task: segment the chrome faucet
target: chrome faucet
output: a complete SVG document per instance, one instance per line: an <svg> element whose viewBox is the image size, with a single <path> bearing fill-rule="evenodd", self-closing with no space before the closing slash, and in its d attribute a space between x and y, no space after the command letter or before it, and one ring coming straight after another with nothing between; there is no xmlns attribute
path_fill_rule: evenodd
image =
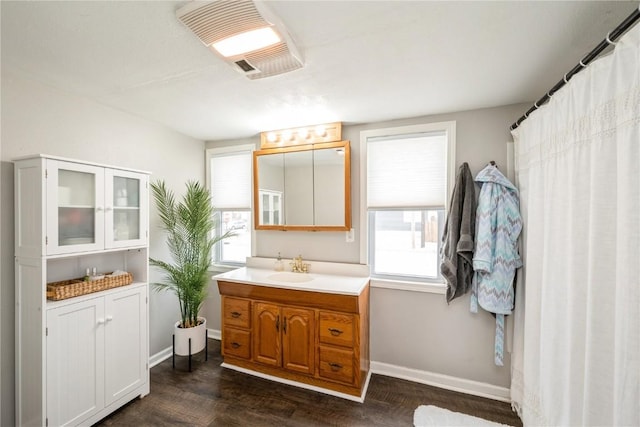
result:
<svg viewBox="0 0 640 427"><path fill-rule="evenodd" d="M308 273L309 269L309 264L305 263L303 263L303 260L301 254L297 257L293 258L292 262L290 262L291 268L292 268L291 272L302 273Z"/></svg>

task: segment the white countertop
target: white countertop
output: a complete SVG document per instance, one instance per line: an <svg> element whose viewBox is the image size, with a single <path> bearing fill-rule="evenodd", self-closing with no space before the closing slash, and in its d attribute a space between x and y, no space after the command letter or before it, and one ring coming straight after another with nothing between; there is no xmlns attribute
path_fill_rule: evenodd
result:
<svg viewBox="0 0 640 427"><path fill-rule="evenodd" d="M235 270L213 276L213 279L246 284L287 289L319 292L348 295L360 295L369 281L369 276L357 276L311 273L293 273L289 271L278 272L272 269L247 267L243 267Z"/></svg>

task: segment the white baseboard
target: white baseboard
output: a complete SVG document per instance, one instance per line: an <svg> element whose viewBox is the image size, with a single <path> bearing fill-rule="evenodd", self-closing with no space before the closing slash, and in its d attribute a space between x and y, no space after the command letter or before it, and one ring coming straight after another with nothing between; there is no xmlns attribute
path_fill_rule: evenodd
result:
<svg viewBox="0 0 640 427"><path fill-rule="evenodd" d="M221 339L221 332L220 330L210 329L209 327L208 332L208 338L214 339L220 341Z"/></svg>
<svg viewBox="0 0 640 427"><path fill-rule="evenodd" d="M149 357L149 368L152 368L172 356L172 346L170 346L153 355Z"/></svg>
<svg viewBox="0 0 640 427"><path fill-rule="evenodd" d="M433 386L449 390L455 391L510 403L510 389L494 385L432 372L413 369L379 362L371 361L370 368L373 373L397 378Z"/></svg>
<svg viewBox="0 0 640 427"><path fill-rule="evenodd" d="M157 365L172 356L172 346L170 346L149 357L149 369ZM215 339L219 341L221 338L221 334L220 330L207 329L207 334L208 338Z"/></svg>
<svg viewBox="0 0 640 427"><path fill-rule="evenodd" d="M429 385L445 389L464 393L510 403L510 391L508 388L497 386L490 384L432 372L413 369L385 363L381 362L371 361L370 366L371 373L383 375ZM150 368L158 364L172 356L172 347L170 346L153 355L149 359L149 364ZM208 329L208 338L217 340L221 340L221 331L214 329Z"/></svg>
<svg viewBox="0 0 640 427"><path fill-rule="evenodd" d="M313 385L299 382L259 372L229 364L223 362L220 366L233 370L277 382L302 388L353 401L360 403L363 403L365 398L371 375L371 372L368 373L362 392L360 396L356 396L336 391Z"/></svg>

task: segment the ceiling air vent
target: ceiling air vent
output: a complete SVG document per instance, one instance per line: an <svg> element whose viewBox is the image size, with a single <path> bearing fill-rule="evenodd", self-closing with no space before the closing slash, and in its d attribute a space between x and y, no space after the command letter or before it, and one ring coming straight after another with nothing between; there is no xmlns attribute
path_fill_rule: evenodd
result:
<svg viewBox="0 0 640 427"><path fill-rule="evenodd" d="M242 71L246 72L247 73L252 72L257 70L252 66L245 60L240 60L235 62L235 64L242 69Z"/></svg>
<svg viewBox="0 0 640 427"><path fill-rule="evenodd" d="M262 1L238 0L218 0L211 2L193 2L179 9L176 13L178 19L186 26L207 46L237 70L251 79L258 79L276 75L302 68L303 60L290 35L279 20ZM258 45L239 50L229 42L239 39L247 40L252 35L258 35L254 38Z"/></svg>

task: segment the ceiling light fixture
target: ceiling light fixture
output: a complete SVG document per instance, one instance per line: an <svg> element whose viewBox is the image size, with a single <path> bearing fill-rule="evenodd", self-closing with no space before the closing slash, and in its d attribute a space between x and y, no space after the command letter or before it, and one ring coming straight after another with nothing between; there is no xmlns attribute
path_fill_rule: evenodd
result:
<svg viewBox="0 0 640 427"><path fill-rule="evenodd" d="M304 63L301 55L288 32L277 16L272 13L264 1L240 0L218 0L207 2L192 1L176 11L177 18L186 26L208 47L236 69L250 79L259 79L292 71L301 68Z"/></svg>
<svg viewBox="0 0 640 427"><path fill-rule="evenodd" d="M232 36L212 44L212 47L218 51L223 57L231 57L247 53L273 45L281 41L280 37L270 26L252 30Z"/></svg>

